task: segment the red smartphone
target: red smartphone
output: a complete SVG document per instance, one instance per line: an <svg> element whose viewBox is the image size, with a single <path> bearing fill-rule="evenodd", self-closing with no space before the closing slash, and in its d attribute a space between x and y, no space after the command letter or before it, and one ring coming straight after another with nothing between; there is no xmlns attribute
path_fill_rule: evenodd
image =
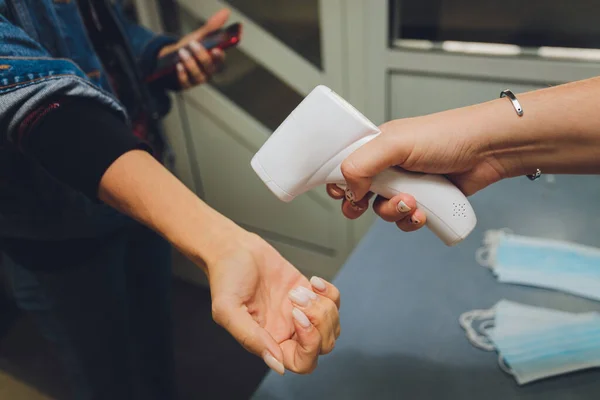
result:
<svg viewBox="0 0 600 400"><path fill-rule="evenodd" d="M239 23L235 23L226 28L215 31L203 38L200 44L208 51L217 48L223 50L236 45L241 41L242 25ZM147 79L147 81L152 81L157 79L172 72L180 61L180 58L178 52L173 52L163 57L159 58L155 70ZM187 46L188 51L192 52Z"/></svg>

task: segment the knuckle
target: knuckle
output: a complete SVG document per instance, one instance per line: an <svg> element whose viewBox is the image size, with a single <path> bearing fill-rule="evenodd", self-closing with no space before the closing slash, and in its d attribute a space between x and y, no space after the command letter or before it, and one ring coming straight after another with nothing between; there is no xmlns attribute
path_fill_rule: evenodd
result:
<svg viewBox="0 0 600 400"><path fill-rule="evenodd" d="M325 300L329 302L328 299L321 299L318 301L312 302L311 309L307 310L307 315L315 327L319 328L319 331L326 327L328 320L328 307L324 306L322 300Z"/></svg>
<svg viewBox="0 0 600 400"><path fill-rule="evenodd" d="M353 160L350 156L342 162L341 167L341 171L345 178L352 180L358 179L360 177L360 173L359 169Z"/></svg>
<svg viewBox="0 0 600 400"><path fill-rule="evenodd" d="M334 349L336 344L336 343L335 339L331 338L322 348L321 354L324 355L330 354Z"/></svg>
<svg viewBox="0 0 600 400"><path fill-rule="evenodd" d="M336 305L333 301L329 301L329 302L328 306L324 309L324 311L322 315L323 321L327 321L327 322L332 324L329 328L333 329L333 322L334 323L339 320L339 313Z"/></svg>

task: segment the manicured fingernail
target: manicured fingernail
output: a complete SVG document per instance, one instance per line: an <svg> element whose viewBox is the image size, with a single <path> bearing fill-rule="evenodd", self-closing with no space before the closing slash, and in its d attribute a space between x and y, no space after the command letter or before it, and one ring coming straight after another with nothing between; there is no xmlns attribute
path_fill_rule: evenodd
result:
<svg viewBox="0 0 600 400"><path fill-rule="evenodd" d="M273 355L268 352L265 352L263 359L267 366L268 366L273 370L279 374L284 376L285 370L285 369L282 363L277 360Z"/></svg>
<svg viewBox="0 0 600 400"><path fill-rule="evenodd" d="M309 328L311 325L311 323L307 316L300 310L296 308L293 308L292 314L295 320L304 328Z"/></svg>
<svg viewBox="0 0 600 400"><path fill-rule="evenodd" d="M350 202L351 208L355 211L360 212L365 210L365 207L359 205L353 202Z"/></svg>
<svg viewBox="0 0 600 400"><path fill-rule="evenodd" d="M191 49L195 52L199 52L205 49L199 44L199 43L195 41L191 41L189 45Z"/></svg>
<svg viewBox="0 0 600 400"><path fill-rule="evenodd" d="M411 215L410 222L415 225L416 225L420 224L420 220L418 219L413 215L412 217Z"/></svg>
<svg viewBox="0 0 600 400"><path fill-rule="evenodd" d="M340 186L335 185L334 187L333 185L332 191L336 193L338 195L343 195L345 193L344 189L339 187Z"/></svg>
<svg viewBox="0 0 600 400"><path fill-rule="evenodd" d="M184 72L184 68L182 64L181 63L177 63L176 65L177 71L181 73Z"/></svg>
<svg viewBox="0 0 600 400"><path fill-rule="evenodd" d="M353 202L355 201L355 196L353 192L353 191L348 188L346 188L345 191L345 196L348 201Z"/></svg>
<svg viewBox="0 0 600 400"><path fill-rule="evenodd" d="M404 213L410 211L411 209L405 202L401 200L398 204L397 207L398 211Z"/></svg>
<svg viewBox="0 0 600 400"><path fill-rule="evenodd" d="M306 293L296 289L293 290L289 292L289 297L291 301L301 306L307 306L309 303L309 297Z"/></svg>
<svg viewBox="0 0 600 400"><path fill-rule="evenodd" d="M296 289L304 293L312 300L315 300L319 297L314 292L307 288L303 287L299 287Z"/></svg>
<svg viewBox="0 0 600 400"><path fill-rule="evenodd" d="M186 60L190 59L191 58L191 54L184 48L181 48L178 52L179 55L181 59Z"/></svg>
<svg viewBox="0 0 600 400"><path fill-rule="evenodd" d="M320 291L325 291L327 287L326 286L325 282L321 279L315 276L313 276L310 280L311 285L315 288Z"/></svg>

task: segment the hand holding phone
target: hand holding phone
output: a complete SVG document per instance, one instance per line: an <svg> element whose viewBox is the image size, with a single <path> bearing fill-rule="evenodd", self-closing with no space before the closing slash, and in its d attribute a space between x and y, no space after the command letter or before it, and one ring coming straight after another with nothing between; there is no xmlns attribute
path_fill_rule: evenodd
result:
<svg viewBox="0 0 600 400"><path fill-rule="evenodd" d="M199 43L208 51L218 48L219 49L224 50L238 44L241 39L242 27L240 23L235 23L223 29L220 29L211 33L202 39ZM153 81L161 77L171 73L175 70L176 66L181 60L177 50L158 59L156 67L153 73L148 77L147 81ZM184 47L192 54L192 51L188 45Z"/></svg>

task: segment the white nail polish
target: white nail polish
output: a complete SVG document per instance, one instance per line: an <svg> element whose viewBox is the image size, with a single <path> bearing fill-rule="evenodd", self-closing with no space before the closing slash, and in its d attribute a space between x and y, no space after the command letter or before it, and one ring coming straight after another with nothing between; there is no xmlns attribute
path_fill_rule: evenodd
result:
<svg viewBox="0 0 600 400"><path fill-rule="evenodd" d="M179 50L178 53L181 59L186 60L190 59L191 57L190 53L187 50L183 48Z"/></svg>
<svg viewBox="0 0 600 400"><path fill-rule="evenodd" d="M298 290L299 289L295 289L289 292L289 297L291 301L301 306L307 306L309 303L309 298L307 294Z"/></svg>
<svg viewBox="0 0 600 400"><path fill-rule="evenodd" d="M198 42L194 41L191 41L189 45L192 50L196 52L198 52L204 50L203 46L201 46Z"/></svg>
<svg viewBox="0 0 600 400"><path fill-rule="evenodd" d="M302 292L306 294L311 300L315 300L319 297L313 291L307 288L303 287L298 287L297 289Z"/></svg>
<svg viewBox="0 0 600 400"><path fill-rule="evenodd" d="M314 288L315 286L315 288L320 291L324 291L326 290L326 286L325 282L321 279L315 276L313 276L310 280L310 282Z"/></svg>
<svg viewBox="0 0 600 400"><path fill-rule="evenodd" d="M398 211L404 213L410 211L411 209L406 203L401 200L398 204L397 209L398 207Z"/></svg>
<svg viewBox="0 0 600 400"><path fill-rule="evenodd" d="M296 308L293 308L292 314L295 320L304 328L309 328L311 325L311 323L307 316L300 310Z"/></svg>
<svg viewBox="0 0 600 400"><path fill-rule="evenodd" d="M351 204L351 207L354 211L361 212L365 210L365 208L361 206L355 204Z"/></svg>
<svg viewBox="0 0 600 400"><path fill-rule="evenodd" d="M284 375L285 371L284 365L272 356L269 352L265 352L263 359L266 365L268 366L276 372L281 375Z"/></svg>
<svg viewBox="0 0 600 400"><path fill-rule="evenodd" d="M414 216L411 216L410 220L412 224L417 225L421 222L413 215Z"/></svg>
<svg viewBox="0 0 600 400"><path fill-rule="evenodd" d="M176 65L177 71L181 73L184 72L184 68L182 64L181 63L177 63Z"/></svg>

